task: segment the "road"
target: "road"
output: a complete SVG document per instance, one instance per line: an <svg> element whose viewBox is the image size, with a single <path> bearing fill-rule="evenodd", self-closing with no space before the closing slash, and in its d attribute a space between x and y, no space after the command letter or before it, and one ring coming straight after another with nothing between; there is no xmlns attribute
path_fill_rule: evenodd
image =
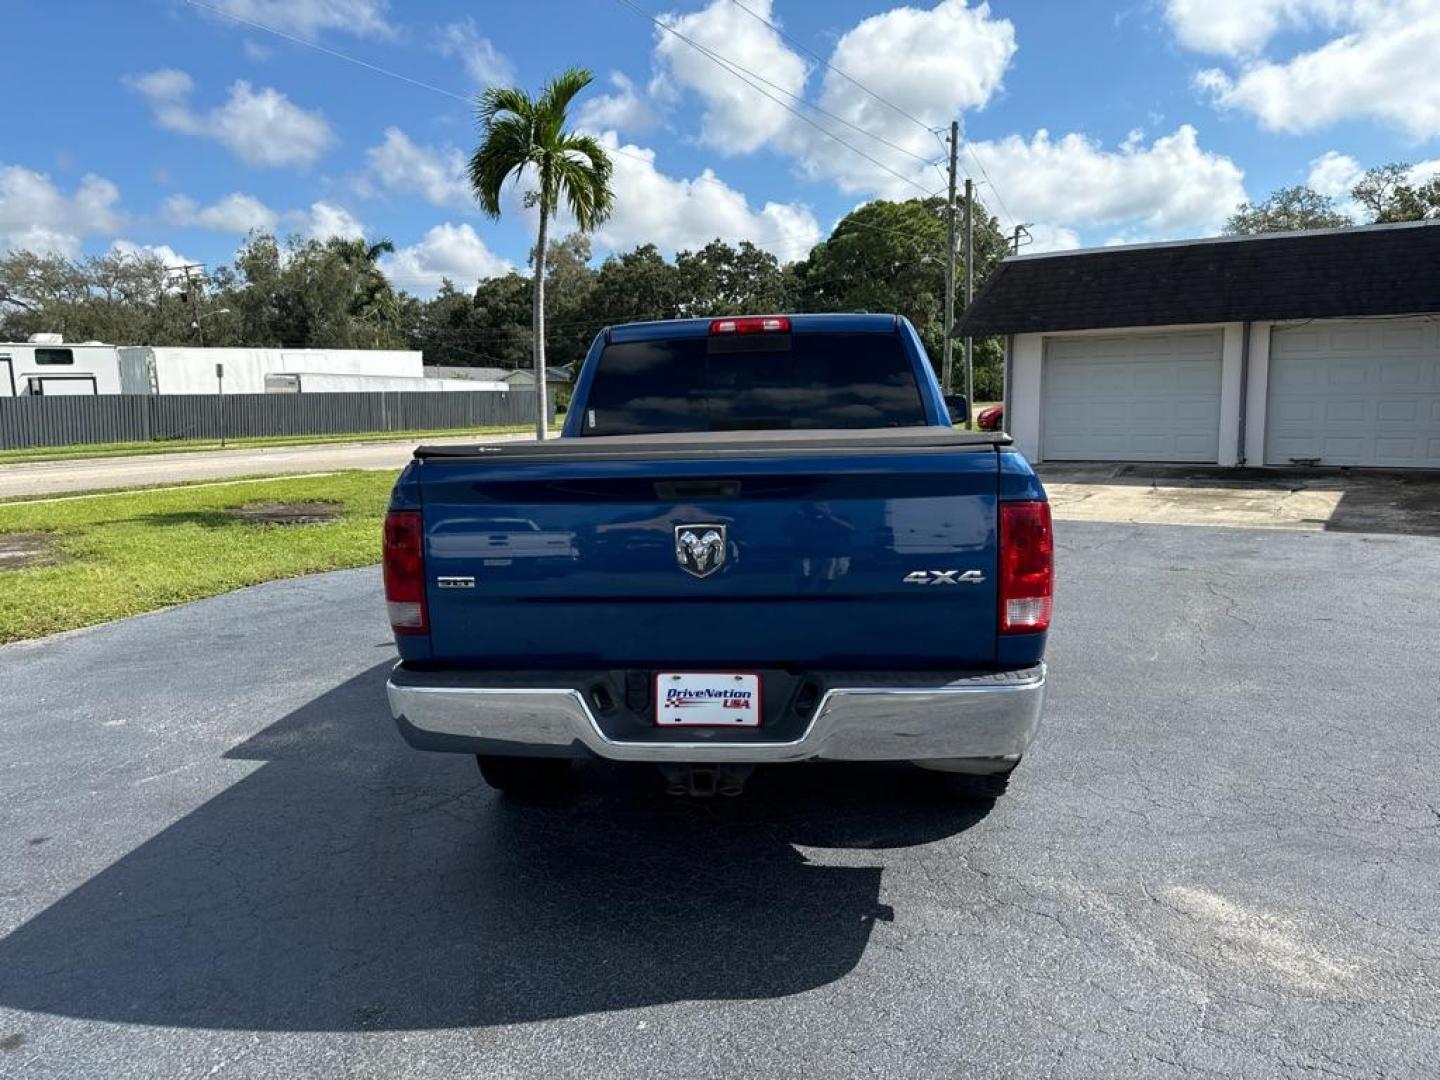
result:
<svg viewBox="0 0 1440 1080"><path fill-rule="evenodd" d="M255 476L310 473L349 469L399 469L408 461L418 440L393 440L385 441L260 448L248 448L59 461L0 464L0 497L42 497L75 492ZM431 444L503 441L524 436L496 436L424 439Z"/></svg>
<svg viewBox="0 0 1440 1080"><path fill-rule="evenodd" d="M897 769L797 766L761 772L741 800L668 800L650 771L593 765L570 803L514 806L480 785L471 759L409 751L392 728L381 694L392 655L373 569L278 583L0 652L0 1074L21 1077L654 1077L1419 1077L1440 1076L1440 813L1435 673L1440 667L1440 543L1428 537L1075 523L1062 526L1048 721L1007 795L987 815L946 805L915 774Z"/></svg>

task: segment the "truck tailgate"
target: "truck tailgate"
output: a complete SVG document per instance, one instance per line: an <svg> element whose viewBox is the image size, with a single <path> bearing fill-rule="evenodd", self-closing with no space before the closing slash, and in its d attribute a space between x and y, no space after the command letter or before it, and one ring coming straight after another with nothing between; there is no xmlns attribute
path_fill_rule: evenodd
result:
<svg viewBox="0 0 1440 1080"><path fill-rule="evenodd" d="M693 444L623 446L607 455L590 438L543 445L537 453L424 454L418 468L424 524L431 653L435 660L497 668L774 668L958 668L993 664L996 652L996 541L998 461L993 439L885 435L837 447L815 437L759 447L718 437L692 453Z"/></svg>

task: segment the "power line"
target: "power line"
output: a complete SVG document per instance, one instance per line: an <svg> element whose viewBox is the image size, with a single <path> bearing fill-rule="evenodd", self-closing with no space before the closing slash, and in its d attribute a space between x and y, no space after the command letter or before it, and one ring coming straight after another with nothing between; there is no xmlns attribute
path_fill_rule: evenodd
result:
<svg viewBox="0 0 1440 1080"><path fill-rule="evenodd" d="M471 104L472 99L467 96L361 59L280 30L261 21L240 16L216 7L201 0L185 0L188 5L211 13L217 16L262 32L270 34L285 41L311 49L333 58L365 69L369 71L466 104ZM925 191L924 187L896 172L833 134L803 115L796 113L799 117L833 139L840 142L898 178L917 187L920 191ZM627 4L638 14L685 40L719 65L725 68L725 62L706 51L704 47L692 42L633 4ZM731 191L736 190L720 179L702 174L689 178L682 178L680 182L689 183L711 183ZM649 157L616 147L608 148L608 152L640 161L653 167L654 161ZM793 236L797 245L807 240L810 234L808 230L802 232L778 234L775 239L780 240ZM907 235L919 242L923 242L924 238L853 221L851 224L877 231L892 232L898 235ZM760 93L765 91L746 82ZM776 101L783 107L790 108L783 102ZM932 197L936 193L926 192L927 197ZM747 236L736 239L752 239ZM918 155L912 155L923 161Z"/></svg>
<svg viewBox="0 0 1440 1080"><path fill-rule="evenodd" d="M925 187L912 178L904 175L834 133L808 116L768 92L742 75L740 66L695 41L629 0L615 0L661 29L683 41L717 65L818 131L900 180L925 192ZM927 166L934 163L926 161ZM871 134L860 129L865 134Z"/></svg>
<svg viewBox="0 0 1440 1080"><path fill-rule="evenodd" d="M967 137L963 145L978 168L987 185L994 194L998 205L1004 213L1012 228L1019 223L1018 219L1009 211L1004 202L997 185L990 179L981 161L971 147Z"/></svg>
<svg viewBox="0 0 1440 1080"><path fill-rule="evenodd" d="M315 50L335 58L413 85L470 104L470 98L329 48L308 40L292 35L261 22L244 17L197 0L186 0L187 4L254 29L266 32L280 38Z"/></svg>
<svg viewBox="0 0 1440 1080"><path fill-rule="evenodd" d="M818 105L774 82L738 62L694 41L671 28L672 32L717 61L731 66L760 81L802 105L844 125L859 133L926 165L935 165L933 161L924 157ZM658 25L665 25L635 4L626 4Z"/></svg>
<svg viewBox="0 0 1440 1080"><path fill-rule="evenodd" d="M737 7L775 32L781 37L817 60L826 68L843 78L874 99L940 139L939 131L874 91L844 71L832 64L821 55L787 33L774 23L755 12L740 0L731 0ZM1019 222L1005 204L998 187L988 175L981 161L966 140L965 148L987 185L994 193L997 203L1013 226Z"/></svg>
<svg viewBox="0 0 1440 1080"><path fill-rule="evenodd" d="M737 7L772 30L783 39L810 55L825 67L848 81L874 99L931 134L937 134L936 129L872 90L842 70L836 67L822 56L795 38L785 33L779 26L755 12L739 0L731 0Z"/></svg>
<svg viewBox="0 0 1440 1080"><path fill-rule="evenodd" d="M285 32L257 20L242 17L212 6L199 0L184 0L187 4L256 30L268 33L287 41L379 74L469 105L473 104L473 98L366 61L342 52ZM653 166L653 161L646 156L617 148L608 148L608 152L640 161ZM722 180L701 174L686 181L712 183L734 191Z"/></svg>
<svg viewBox="0 0 1440 1080"><path fill-rule="evenodd" d="M758 14L740 0L731 0L734 4L747 14L768 27L786 41L794 45L815 59L826 68L852 84L875 100L934 136L944 146L939 129L933 127L876 92L846 72L832 64L820 54L786 32L773 22ZM1013 227L1018 221L1005 204L998 187L989 176L978 156L966 141L965 148L987 185L994 193L996 201Z"/></svg>

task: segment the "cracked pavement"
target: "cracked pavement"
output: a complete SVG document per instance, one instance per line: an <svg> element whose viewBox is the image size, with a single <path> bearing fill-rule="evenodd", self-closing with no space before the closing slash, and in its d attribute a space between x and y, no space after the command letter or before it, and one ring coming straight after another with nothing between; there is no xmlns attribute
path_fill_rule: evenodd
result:
<svg viewBox="0 0 1440 1080"><path fill-rule="evenodd" d="M1058 528L1058 590L1046 724L1006 796L987 814L951 807L908 769L808 766L761 771L741 800L673 801L648 770L594 765L568 804L511 806L482 786L470 759L409 751L392 729L381 691L392 651L373 569L281 582L0 652L0 1075L32 1077L517 1076L876 1077L1432 1077L1440 1074L1440 829L1437 789L1440 541L1429 537L1063 522Z"/></svg>

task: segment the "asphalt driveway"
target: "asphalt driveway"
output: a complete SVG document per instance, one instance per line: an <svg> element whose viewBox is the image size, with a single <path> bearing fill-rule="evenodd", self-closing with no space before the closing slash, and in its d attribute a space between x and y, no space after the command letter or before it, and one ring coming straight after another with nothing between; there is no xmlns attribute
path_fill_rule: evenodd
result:
<svg viewBox="0 0 1440 1080"><path fill-rule="evenodd" d="M982 815L940 802L907 770L793 766L759 774L743 800L668 800L648 772L594 765L572 804L517 808L480 786L472 760L408 751L391 727L381 693L391 651L373 570L273 584L0 653L0 1075L46 1077L506 1076L881 1077L1432 1077L1440 1073L1440 728L1435 693L1440 662L1440 540L1409 536L1064 523L1047 726L1004 800Z"/></svg>

